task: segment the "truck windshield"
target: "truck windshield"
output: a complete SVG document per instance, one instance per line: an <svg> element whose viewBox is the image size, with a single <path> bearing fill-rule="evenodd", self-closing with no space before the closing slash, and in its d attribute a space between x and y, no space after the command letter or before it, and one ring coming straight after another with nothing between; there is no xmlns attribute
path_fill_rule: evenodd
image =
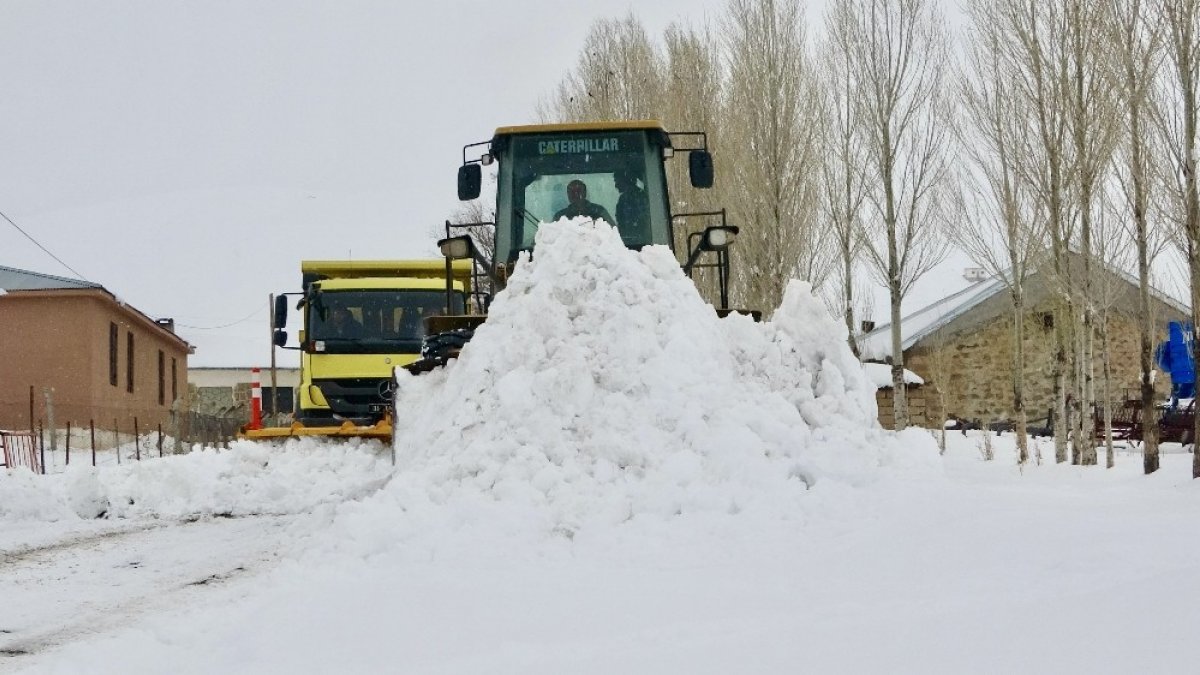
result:
<svg viewBox="0 0 1200 675"><path fill-rule="evenodd" d="M423 317L446 313L446 294L444 290L384 290L335 290L319 292L310 303L307 312L307 339L326 341L325 351L331 353L419 353L424 331ZM452 295L451 313L462 313L464 309L463 293L457 292Z"/></svg>
<svg viewBox="0 0 1200 675"><path fill-rule="evenodd" d="M514 260L519 251L532 249L538 224L565 218L583 217L605 221L617 227L626 246L636 249L646 245L669 243L666 189L663 178L662 149L643 131L622 131L515 135L500 152L500 171L498 178L497 249L500 259Z"/></svg>

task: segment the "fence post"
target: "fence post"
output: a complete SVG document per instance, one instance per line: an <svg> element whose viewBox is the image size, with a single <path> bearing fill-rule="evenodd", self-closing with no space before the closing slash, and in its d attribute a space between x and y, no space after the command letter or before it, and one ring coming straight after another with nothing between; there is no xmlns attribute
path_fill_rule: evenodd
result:
<svg viewBox="0 0 1200 675"><path fill-rule="evenodd" d="M43 391L45 402L47 420L47 424L49 428L50 442L52 452L57 451L58 447L56 433L56 426L54 412L54 408L51 388L45 387Z"/></svg>
<svg viewBox="0 0 1200 675"><path fill-rule="evenodd" d="M119 427L118 418L114 418L114 425L113 429L114 439L114 448L116 452L117 460L117 464L121 465L121 458L119 436Z"/></svg>
<svg viewBox="0 0 1200 675"><path fill-rule="evenodd" d="M175 398L172 403L170 410L170 422L169 426L171 434L173 438L173 447L172 452L176 455L180 454L181 450L181 439L179 413L179 398Z"/></svg>
<svg viewBox="0 0 1200 675"><path fill-rule="evenodd" d="M45 454L45 446L43 432L44 428L39 421L39 426L38 435L40 456L41 472L42 476L46 474Z"/></svg>
<svg viewBox="0 0 1200 675"><path fill-rule="evenodd" d="M65 448L66 453L65 460L65 465L69 467L70 461L71 435L72 431L72 425L71 421L67 421L67 432Z"/></svg>
<svg viewBox="0 0 1200 675"><path fill-rule="evenodd" d="M133 420L134 432L135 456L136 461L140 461L141 458L140 453L140 437L138 417L134 416Z"/></svg>
<svg viewBox="0 0 1200 675"><path fill-rule="evenodd" d="M96 467L96 452L95 429L94 419L90 419L89 424L91 444L91 452L92 466Z"/></svg>
<svg viewBox="0 0 1200 675"><path fill-rule="evenodd" d="M157 426L158 435L157 446L159 458L163 458L163 438L162 425L160 421Z"/></svg>

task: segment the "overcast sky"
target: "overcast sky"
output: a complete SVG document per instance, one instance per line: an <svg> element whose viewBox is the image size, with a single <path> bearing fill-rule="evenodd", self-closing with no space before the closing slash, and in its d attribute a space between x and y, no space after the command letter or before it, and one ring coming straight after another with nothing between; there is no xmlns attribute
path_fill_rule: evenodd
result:
<svg viewBox="0 0 1200 675"><path fill-rule="evenodd" d="M268 362L267 294L298 289L301 258L402 258L434 255L432 232L455 208L455 175L462 144L488 139L496 126L534 122L536 106L576 61L579 46L594 18L623 16L633 5L626 0L567 3L560 0L404 2L331 1L75 2L0 0L0 209L86 279L99 283L152 317L176 317L180 333L198 348L190 364L244 366ZM674 19L700 24L717 15L724 3L718 0L669 0L637 4L637 14L655 36ZM0 264L66 276L74 275L0 220Z"/></svg>

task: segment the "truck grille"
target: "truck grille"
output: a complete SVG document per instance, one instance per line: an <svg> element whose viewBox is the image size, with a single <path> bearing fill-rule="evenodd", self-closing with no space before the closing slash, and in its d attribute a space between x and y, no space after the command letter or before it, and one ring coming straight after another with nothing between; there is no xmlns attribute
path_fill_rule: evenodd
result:
<svg viewBox="0 0 1200 675"><path fill-rule="evenodd" d="M319 388L334 413L346 417L382 416L391 402L391 388L392 380L388 378L343 378L337 379L314 380L313 384Z"/></svg>

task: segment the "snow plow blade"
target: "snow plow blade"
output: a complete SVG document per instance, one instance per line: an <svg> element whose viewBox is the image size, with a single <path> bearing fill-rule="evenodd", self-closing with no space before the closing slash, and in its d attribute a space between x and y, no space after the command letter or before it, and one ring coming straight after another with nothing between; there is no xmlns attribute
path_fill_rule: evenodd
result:
<svg viewBox="0 0 1200 675"><path fill-rule="evenodd" d="M339 426L305 426L295 422L290 427L268 427L257 429L241 428L238 433L238 439L255 440L270 440L297 437L358 438L367 438L391 441L393 433L393 426L388 418L373 425L367 426L354 425L350 422L345 422Z"/></svg>

